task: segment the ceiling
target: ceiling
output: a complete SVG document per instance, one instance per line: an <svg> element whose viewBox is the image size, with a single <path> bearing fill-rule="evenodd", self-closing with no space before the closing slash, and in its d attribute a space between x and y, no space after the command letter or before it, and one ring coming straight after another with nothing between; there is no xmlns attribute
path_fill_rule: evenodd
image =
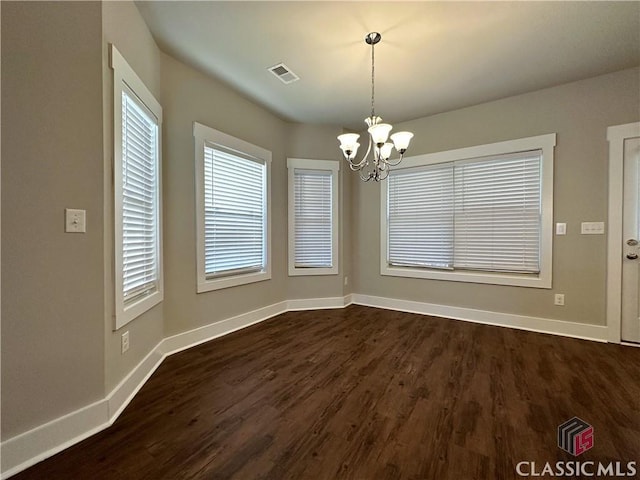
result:
<svg viewBox="0 0 640 480"><path fill-rule="evenodd" d="M317 124L331 124L360 129L370 112L371 52L363 37L371 31L380 31L383 40L376 47L376 113L393 123L460 108L640 65L640 2L357 2L313 1L287 2L139 1L137 5L161 50L219 79L289 121ZM282 61L301 78L286 86L266 69Z"/></svg>

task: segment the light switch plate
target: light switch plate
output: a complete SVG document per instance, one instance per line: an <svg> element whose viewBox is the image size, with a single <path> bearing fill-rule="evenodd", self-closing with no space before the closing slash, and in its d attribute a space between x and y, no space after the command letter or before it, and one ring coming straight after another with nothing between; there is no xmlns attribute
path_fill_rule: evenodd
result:
<svg viewBox="0 0 640 480"><path fill-rule="evenodd" d="M556 223L556 235L566 235L566 231L567 225L566 223Z"/></svg>
<svg viewBox="0 0 640 480"><path fill-rule="evenodd" d="M86 233L86 211L79 209L74 209L67 208L65 211L65 232L70 233Z"/></svg>
<svg viewBox="0 0 640 480"><path fill-rule="evenodd" d="M581 234L604 234L604 222L581 222Z"/></svg>

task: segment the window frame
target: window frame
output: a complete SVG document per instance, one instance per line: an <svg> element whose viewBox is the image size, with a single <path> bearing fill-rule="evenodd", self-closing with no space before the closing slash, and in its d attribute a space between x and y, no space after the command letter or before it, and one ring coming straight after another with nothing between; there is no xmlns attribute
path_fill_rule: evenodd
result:
<svg viewBox="0 0 640 480"><path fill-rule="evenodd" d="M196 270L197 294L271 279L271 170L272 152L268 150L209 127L194 121L193 128L195 155L195 194L196 216ZM208 279L205 270L205 250L204 159L204 149L207 145L211 147L219 146L227 150L235 151L264 161L265 167L265 247L265 265L263 270L256 272L231 274Z"/></svg>
<svg viewBox="0 0 640 480"><path fill-rule="evenodd" d="M160 104L113 44L110 44L110 65L113 71L114 111L114 161L113 165L114 195L114 283L115 313L114 317L115 331L124 326L162 301L164 296L162 222L162 108ZM123 288L123 252L124 248L123 229L123 196L122 173L123 151L122 124L122 96L125 91L134 95L133 100L154 116L157 122L156 149L157 155L156 162L157 188L155 201L156 227L156 252L157 286L155 291L132 303L125 302Z"/></svg>
<svg viewBox="0 0 640 480"><path fill-rule="evenodd" d="M338 206L340 161L332 160L323 160L292 158L287 158L288 178L288 276L304 276L337 275L339 271L339 210ZM332 229L332 267L296 267L295 262L295 169L323 171L331 172L331 180L332 190L331 195Z"/></svg>
<svg viewBox="0 0 640 480"><path fill-rule="evenodd" d="M556 133L548 134L427 154L405 158L394 170L439 164L495 155L499 155L534 150L542 150L541 185L540 273L536 275L462 270L433 270L424 268L389 266L388 261L388 181L381 184L380 206L380 234L381 238L380 259L380 274L386 276L404 277L474 283L551 289L552 285L553 210L553 190L554 150L556 143Z"/></svg>

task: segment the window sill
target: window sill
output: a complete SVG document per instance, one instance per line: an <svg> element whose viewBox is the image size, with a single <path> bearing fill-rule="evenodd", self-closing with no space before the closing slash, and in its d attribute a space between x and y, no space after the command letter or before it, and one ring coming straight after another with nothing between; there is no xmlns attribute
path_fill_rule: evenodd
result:
<svg viewBox="0 0 640 480"><path fill-rule="evenodd" d="M115 331L126 325L159 303L163 301L163 295L162 291L155 291L155 292L143 298L138 301L126 306L119 306L116 313L115 322Z"/></svg>
<svg viewBox="0 0 640 480"><path fill-rule="evenodd" d="M338 268L337 266L325 268L313 268L315 267L307 268L290 267L288 273L289 276L313 276L334 275L338 275Z"/></svg>
<svg viewBox="0 0 640 480"><path fill-rule="evenodd" d="M381 268L381 275L390 276L414 278L462 282L536 288L551 289L551 272L541 272L538 276L487 272L447 271L440 271L406 267L392 267L384 265Z"/></svg>
<svg viewBox="0 0 640 480"><path fill-rule="evenodd" d="M198 281L197 289L197 293L202 293L231 287L253 283L271 279L271 275L270 271L263 271L261 272L257 272L210 279L203 279Z"/></svg>

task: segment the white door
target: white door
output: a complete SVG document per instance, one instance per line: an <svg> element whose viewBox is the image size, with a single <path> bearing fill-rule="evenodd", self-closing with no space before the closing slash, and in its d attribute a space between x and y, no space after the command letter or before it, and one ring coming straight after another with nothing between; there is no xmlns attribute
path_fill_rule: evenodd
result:
<svg viewBox="0 0 640 480"><path fill-rule="evenodd" d="M640 209L640 137L625 139L624 144L623 227L622 294L622 311L621 340L640 343Z"/></svg>

